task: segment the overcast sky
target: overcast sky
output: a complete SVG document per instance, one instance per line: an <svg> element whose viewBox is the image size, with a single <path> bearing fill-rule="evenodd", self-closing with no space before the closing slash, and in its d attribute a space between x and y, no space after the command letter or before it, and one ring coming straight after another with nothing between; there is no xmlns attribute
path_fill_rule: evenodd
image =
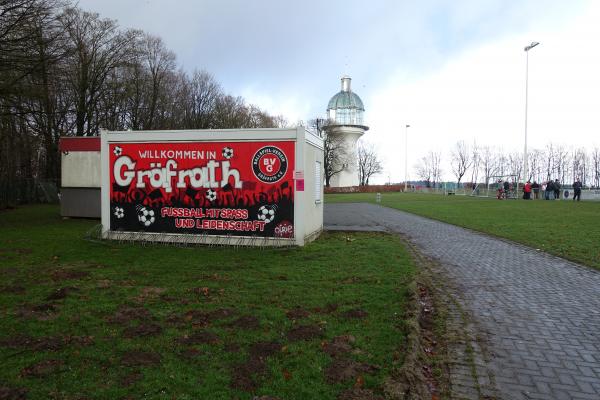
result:
<svg viewBox="0 0 600 400"><path fill-rule="evenodd" d="M529 1L486 0L410 1L226 0L79 0L80 7L116 20L124 27L138 28L160 36L177 55L179 65L188 71L203 69L214 75L228 93L239 95L273 114L283 114L291 123L324 115L328 101L340 88L340 76L351 75L353 89L363 100L366 110L365 119L370 128L363 138L376 145L384 161L386 171L377 181L402 181L404 177L404 126L409 123L409 176L413 177L413 165L429 150L441 151L447 162L455 141L501 146L507 151L522 151L524 139L525 67L524 46L535 40L542 43L529 53L529 147L543 147L550 142L579 147L600 146L600 1L551 0ZM449 168L445 162L445 175L450 178Z"/></svg>

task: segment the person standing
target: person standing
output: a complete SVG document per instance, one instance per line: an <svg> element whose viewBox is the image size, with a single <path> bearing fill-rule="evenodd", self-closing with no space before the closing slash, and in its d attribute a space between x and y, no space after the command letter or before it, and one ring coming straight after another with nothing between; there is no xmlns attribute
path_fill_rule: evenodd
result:
<svg viewBox="0 0 600 400"><path fill-rule="evenodd" d="M535 180L534 182L531 186L534 196L534 199L539 199L539 196L540 186Z"/></svg>
<svg viewBox="0 0 600 400"><path fill-rule="evenodd" d="M499 179L497 183L497 197L500 201L503 197L503 183L501 179Z"/></svg>
<svg viewBox="0 0 600 400"><path fill-rule="evenodd" d="M510 184L508 180L505 180L503 184L504 192L504 198L507 199L508 199L510 190ZM519 195L517 193L515 197Z"/></svg>
<svg viewBox="0 0 600 400"><path fill-rule="evenodd" d="M524 193L523 195L523 199L527 200L531 200L531 192L532 190L530 181L527 181L523 189Z"/></svg>
<svg viewBox="0 0 600 400"><path fill-rule="evenodd" d="M553 182L554 181L550 180L546 183L545 188L545 200L549 200L553 199L553 193L554 191L553 186Z"/></svg>
<svg viewBox="0 0 600 400"><path fill-rule="evenodd" d="M573 196L573 200L574 202L577 197L577 201L580 201L582 186L580 179L576 179L576 180L573 184L573 188L574 192Z"/></svg>
<svg viewBox="0 0 600 400"><path fill-rule="evenodd" d="M554 199L560 199L560 194L561 184L560 184L558 179L555 179L553 186L554 192Z"/></svg>

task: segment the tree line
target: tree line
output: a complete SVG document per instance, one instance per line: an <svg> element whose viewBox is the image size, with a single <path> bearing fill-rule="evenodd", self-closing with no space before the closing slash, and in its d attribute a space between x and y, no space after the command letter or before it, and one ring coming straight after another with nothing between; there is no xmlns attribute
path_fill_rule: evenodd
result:
<svg viewBox="0 0 600 400"><path fill-rule="evenodd" d="M21 179L50 180L58 181L60 177L60 159L58 141L60 136L94 136L102 128L113 130L256 128L281 127L288 124L283 117L271 115L238 96L227 94L211 74L200 69L189 74L178 67L175 54L169 50L161 38L136 29L122 29L114 20L103 18L98 14L84 11L63 0L0 0L0 182L2 190L11 190L11 185Z"/></svg>
<svg viewBox="0 0 600 400"><path fill-rule="evenodd" d="M550 143L544 148L534 149L528 152L528 164L526 180L539 183L557 179L564 184L570 184L579 178L585 187L600 188L600 148L596 147L591 149L569 147L559 144ZM457 183L491 183L493 178L497 176L514 176L515 180L522 181L524 172L523 152L507 151L498 147L488 146L470 145L463 141L458 141L448 155L449 165ZM415 167L418 178L433 186L442 180L442 152L430 151L420 159L419 163Z"/></svg>

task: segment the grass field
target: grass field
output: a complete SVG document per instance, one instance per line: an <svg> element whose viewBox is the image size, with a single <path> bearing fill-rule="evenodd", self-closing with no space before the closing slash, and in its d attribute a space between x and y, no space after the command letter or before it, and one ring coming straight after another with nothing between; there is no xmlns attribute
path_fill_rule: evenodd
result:
<svg viewBox="0 0 600 400"><path fill-rule="evenodd" d="M415 271L404 245L395 236L374 234L328 234L302 249L269 250L259 249L146 247L113 243L96 243L83 240L83 236L97 221L60 219L56 206L33 206L0 213L0 395L13 399L26 392L28 399L132 398L165 399L249 399L263 394L285 399L334 399L359 389L380 393L383 382L402 362L407 330L404 319Z"/></svg>
<svg viewBox="0 0 600 400"><path fill-rule="evenodd" d="M459 196L446 196L431 194L395 193L382 193L382 205L394 208L509 239L587 265L600 269L600 202L546 201L499 200ZM360 193L356 194L330 194L325 197L326 202L375 202L375 193Z"/></svg>

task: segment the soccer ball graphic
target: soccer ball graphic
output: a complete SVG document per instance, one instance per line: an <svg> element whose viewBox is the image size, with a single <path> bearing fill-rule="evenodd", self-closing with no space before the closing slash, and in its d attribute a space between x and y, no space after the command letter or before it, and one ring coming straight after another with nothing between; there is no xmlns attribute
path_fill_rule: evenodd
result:
<svg viewBox="0 0 600 400"><path fill-rule="evenodd" d="M215 201L217 197L217 193L213 190L212 189L208 189L206 192L206 198L211 202Z"/></svg>
<svg viewBox="0 0 600 400"><path fill-rule="evenodd" d="M124 209L120 207L115 207L114 210L114 214L117 219L120 219L124 217Z"/></svg>
<svg viewBox="0 0 600 400"><path fill-rule="evenodd" d="M118 157L119 156L122 154L122 148L118 146L115 146L113 150L114 155Z"/></svg>
<svg viewBox="0 0 600 400"><path fill-rule="evenodd" d="M153 210L148 210L146 207L137 205L139 206L136 207L137 211L138 219L140 223L141 224L146 227L148 227L154 223L155 221L155 215Z"/></svg>
<svg viewBox="0 0 600 400"><path fill-rule="evenodd" d="M266 222L264 223L269 223L273 221L275 217L275 211L274 207L264 205L259 208L257 216L259 220Z"/></svg>
<svg viewBox="0 0 600 400"><path fill-rule="evenodd" d="M230 147L224 147L222 151L222 153L223 157L227 159L231 159L233 157L234 153L233 149Z"/></svg>

